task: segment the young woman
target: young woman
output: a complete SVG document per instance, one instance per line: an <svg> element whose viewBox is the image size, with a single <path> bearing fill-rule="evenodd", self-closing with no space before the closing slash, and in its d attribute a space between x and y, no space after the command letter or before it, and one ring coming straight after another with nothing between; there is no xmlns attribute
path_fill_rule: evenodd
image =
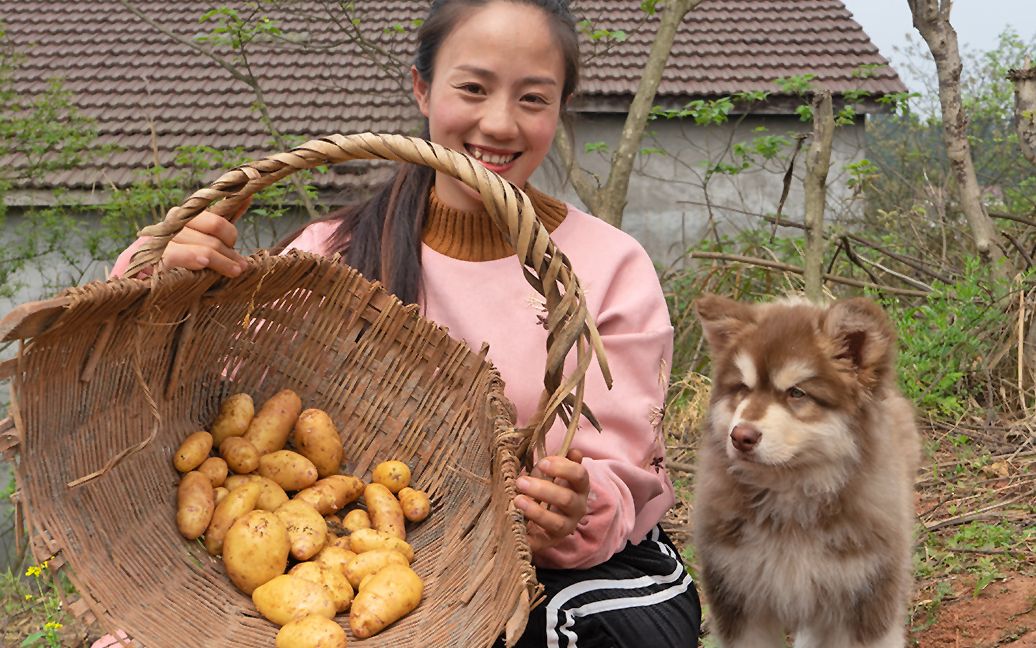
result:
<svg viewBox="0 0 1036 648"><path fill-rule="evenodd" d="M536 191L527 182L549 152L562 110L577 86L579 54L576 28L565 0L435 0L419 32L417 54L411 71L415 100L427 120L427 137L437 143L467 154L528 192L542 221L581 279L615 379L610 392L595 366L588 373L585 399L603 426L601 433L585 425L568 455L539 458L536 475L520 476L515 504L526 516L538 579L546 588L546 601L534 610L519 646L559 646L685 648L696 646L701 614L694 584L658 523L675 500L665 468L661 416L672 350L672 328L654 267L645 252L630 236L575 208ZM542 302L527 284L507 242L486 215L478 194L453 178L416 165L401 165L395 177L366 202L339 210L293 235L286 248L326 254L339 252L368 278L379 279L405 302L420 303L424 314L476 348L485 340L516 407L520 426L536 411L545 356ZM167 247L162 262L170 267L210 268L228 276L239 275L246 261L234 249L236 230L229 222L207 211L191 222ZM559 448L564 431L559 422L547 436L547 448ZM115 274L126 267L133 247L116 262ZM476 294L464 289L471 284L488 287Z"/></svg>

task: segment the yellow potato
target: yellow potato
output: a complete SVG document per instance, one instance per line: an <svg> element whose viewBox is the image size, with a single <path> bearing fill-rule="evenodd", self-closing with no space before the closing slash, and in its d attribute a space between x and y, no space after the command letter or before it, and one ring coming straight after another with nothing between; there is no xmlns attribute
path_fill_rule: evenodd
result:
<svg viewBox="0 0 1036 648"><path fill-rule="evenodd" d="M389 533L373 529L358 529L350 535L350 549L358 554L383 549L394 550L403 555L409 563L413 560L414 554L412 547L405 541Z"/></svg>
<svg viewBox="0 0 1036 648"><path fill-rule="evenodd" d="M367 529L371 528L371 522L367 511L360 509L354 509L345 515L342 521L343 528L352 533L360 529Z"/></svg>
<svg viewBox="0 0 1036 648"><path fill-rule="evenodd" d="M331 475L320 480L317 484L322 484L334 494L336 510L339 510L349 504L358 500L364 491L364 482L355 476L347 475Z"/></svg>
<svg viewBox="0 0 1036 648"><path fill-rule="evenodd" d="M374 635L412 611L419 605L423 592L423 583L418 575L406 565L390 565L375 574L355 597L350 614L350 627L355 637L365 639Z"/></svg>
<svg viewBox="0 0 1036 648"><path fill-rule="evenodd" d="M325 546L332 546L339 547L346 550L351 550L349 536L337 536L330 533Z"/></svg>
<svg viewBox="0 0 1036 648"><path fill-rule="evenodd" d="M259 586L252 593L252 599L258 611L271 622L283 626L291 621L311 614L315 614L332 620L336 613L333 601L324 586L295 576L282 574Z"/></svg>
<svg viewBox="0 0 1036 648"><path fill-rule="evenodd" d="M408 520L412 522L420 522L427 518L430 513L430 501L428 496L424 491L413 489L408 487L400 490L398 494L404 516Z"/></svg>
<svg viewBox="0 0 1036 648"><path fill-rule="evenodd" d="M229 489L224 486L221 486L214 489L215 503L218 505L229 493Z"/></svg>
<svg viewBox="0 0 1036 648"><path fill-rule="evenodd" d="M390 533L402 539L406 538L405 521L400 502L389 488L379 483L372 483L367 485L364 491L364 498L368 514L373 528Z"/></svg>
<svg viewBox="0 0 1036 648"><path fill-rule="evenodd" d="M199 537L204 533L210 522L215 508L215 494L209 478L201 472L191 471L182 476L177 492L177 512L176 517L177 525L181 535L188 540L193 540Z"/></svg>
<svg viewBox="0 0 1036 648"><path fill-rule="evenodd" d="M363 589L370 581L373 577L375 573L370 573L363 577L358 587L357 588L357 592Z"/></svg>
<svg viewBox="0 0 1036 648"><path fill-rule="evenodd" d="M278 450L263 455L260 459L258 473L262 476L272 480L286 491L297 491L313 485L318 479L316 468L308 459L290 450Z"/></svg>
<svg viewBox="0 0 1036 648"><path fill-rule="evenodd" d="M183 474L194 470L206 460L212 448L212 435L205 431L199 431L191 434L184 440L174 455L173 463L175 468Z"/></svg>
<svg viewBox="0 0 1036 648"><path fill-rule="evenodd" d="M395 460L390 460L378 464L374 469L372 473L372 482L382 484L395 494L409 485L411 474L409 467L403 462Z"/></svg>
<svg viewBox="0 0 1036 648"><path fill-rule="evenodd" d="M227 438L218 446L219 454L225 461L230 470L238 474L245 474L254 472L258 468L260 456L258 452L250 442L240 436L232 436Z"/></svg>
<svg viewBox="0 0 1036 648"><path fill-rule="evenodd" d="M254 403L250 395L246 393L238 393L230 396L221 403L219 413L210 428L213 439L214 447L220 447L225 439L232 437L239 437L245 434L254 415Z"/></svg>
<svg viewBox="0 0 1036 648"><path fill-rule="evenodd" d="M258 475L250 475L251 479L261 485L262 489L256 504L256 508L270 511L274 511L290 499L282 487L275 482L265 477Z"/></svg>
<svg viewBox="0 0 1036 648"><path fill-rule="evenodd" d="M328 536L328 531L326 522L320 514L311 506L303 502L295 500L289 500L280 506L275 512L286 524L291 542L291 554L295 559L304 561L313 557L325 546Z"/></svg>
<svg viewBox="0 0 1036 648"><path fill-rule="evenodd" d="M359 587L361 582L365 576L376 573L390 565L394 564L408 566L408 561L402 554L396 551L385 549L380 549L359 554L346 566L346 576L351 585L355 588Z"/></svg>
<svg viewBox="0 0 1036 648"><path fill-rule="evenodd" d="M275 648L347 648L347 636L344 629L334 621L325 617L313 614L305 616L288 622L279 630L275 640Z"/></svg>
<svg viewBox="0 0 1036 648"><path fill-rule="evenodd" d="M330 568L339 570L345 576L347 564L358 555L350 550L337 546L328 544L312 559L315 561Z"/></svg>
<svg viewBox="0 0 1036 648"><path fill-rule="evenodd" d="M254 510L237 519L228 531L223 544L223 562L229 578L243 593L250 594L257 588L283 573L287 565L290 543L286 526L275 514L267 511Z"/></svg>
<svg viewBox="0 0 1036 648"><path fill-rule="evenodd" d="M242 485L254 480L252 475L233 474L228 476L224 482L223 486L229 490L233 490Z"/></svg>
<svg viewBox="0 0 1036 648"><path fill-rule="evenodd" d="M284 447L301 410L301 399L291 389L284 389L266 400L251 421L244 435L245 439L249 440L261 455L280 450Z"/></svg>
<svg viewBox="0 0 1036 648"><path fill-rule="evenodd" d="M335 568L313 561L297 563L288 573L322 585L326 588L333 602L338 613L346 611L349 607L353 597L353 590L344 573Z"/></svg>
<svg viewBox="0 0 1036 648"><path fill-rule="evenodd" d="M214 488L223 485L228 475L228 465L221 457L209 457L196 469L206 475Z"/></svg>
<svg viewBox="0 0 1036 648"><path fill-rule="evenodd" d="M342 475L333 475L316 481L313 485L298 492L295 497L312 505L324 515L330 514L357 500L363 492L364 486L362 481L355 477Z"/></svg>
<svg viewBox="0 0 1036 648"><path fill-rule="evenodd" d="M222 551L225 536L233 523L239 518L253 510L261 489L260 485L255 483L249 483L232 490L215 508L211 521L205 532L204 542L207 550L213 556L219 555Z"/></svg>
<svg viewBox="0 0 1036 648"><path fill-rule="evenodd" d="M329 415L320 409L311 408L304 411L299 415L294 427L293 441L298 452L312 461L317 468L319 477L337 474L343 458L344 450L340 436Z"/></svg>
<svg viewBox="0 0 1036 648"><path fill-rule="evenodd" d="M297 492L292 499L304 502L311 506L324 516L327 516L337 510L334 506L334 494L328 488L319 486L317 484L303 489Z"/></svg>

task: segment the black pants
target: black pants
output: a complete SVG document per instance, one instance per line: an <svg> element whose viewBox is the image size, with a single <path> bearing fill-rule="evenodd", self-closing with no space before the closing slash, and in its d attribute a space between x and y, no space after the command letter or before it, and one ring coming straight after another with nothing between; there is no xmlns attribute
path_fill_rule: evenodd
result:
<svg viewBox="0 0 1036 648"><path fill-rule="evenodd" d="M625 548L603 564L584 570L537 569L538 580L544 585L546 599L531 612L527 628L517 644L517 648L693 648L697 646L701 620L700 602L693 581L684 568L678 553L659 526L638 544L627 543Z"/></svg>

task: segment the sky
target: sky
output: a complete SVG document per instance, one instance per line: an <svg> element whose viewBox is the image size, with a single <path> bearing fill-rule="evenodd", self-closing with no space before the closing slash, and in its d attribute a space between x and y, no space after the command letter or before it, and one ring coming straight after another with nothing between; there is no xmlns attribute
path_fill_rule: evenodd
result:
<svg viewBox="0 0 1036 648"><path fill-rule="evenodd" d="M979 51L989 50L996 46L998 36L1007 26L1011 26L1022 38L1029 39L1036 35L1036 0L954 0L950 20L956 31L962 51L970 48ZM842 0L847 8L861 25L884 56L889 59L911 89L915 89L913 82L898 63L906 57L901 53L894 48L907 46L907 33L918 43L923 43L919 34L913 27L907 0Z"/></svg>

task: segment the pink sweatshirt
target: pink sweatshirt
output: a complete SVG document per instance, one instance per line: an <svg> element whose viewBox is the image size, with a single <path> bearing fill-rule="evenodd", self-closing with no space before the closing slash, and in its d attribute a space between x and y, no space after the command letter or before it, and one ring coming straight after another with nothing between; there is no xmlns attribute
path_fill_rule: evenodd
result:
<svg viewBox="0 0 1036 648"><path fill-rule="evenodd" d="M645 250L627 234L569 205L568 214L551 236L569 259L584 289L590 312L596 320L613 378L613 389L607 390L596 363L588 371L585 399L603 427L600 433L584 421L572 446L582 451L591 486L587 516L572 535L533 557L537 565L550 568L585 568L600 564L622 549L628 540L639 543L674 503L673 487L661 462L664 457L661 417L672 354L673 331L656 272ZM489 357L502 375L508 397L516 406L520 426L535 412L541 392L546 353L546 332L537 319L544 314L543 300L526 281L515 256L491 261L460 261L444 255L425 245L422 250L422 307L425 316L448 328L451 335L477 350L484 341L489 343ZM320 221L309 226L288 248L323 254L334 224ZM558 450L566 430L559 420L547 435L547 452ZM117 276L127 265L135 245L119 256L112 273Z"/></svg>

